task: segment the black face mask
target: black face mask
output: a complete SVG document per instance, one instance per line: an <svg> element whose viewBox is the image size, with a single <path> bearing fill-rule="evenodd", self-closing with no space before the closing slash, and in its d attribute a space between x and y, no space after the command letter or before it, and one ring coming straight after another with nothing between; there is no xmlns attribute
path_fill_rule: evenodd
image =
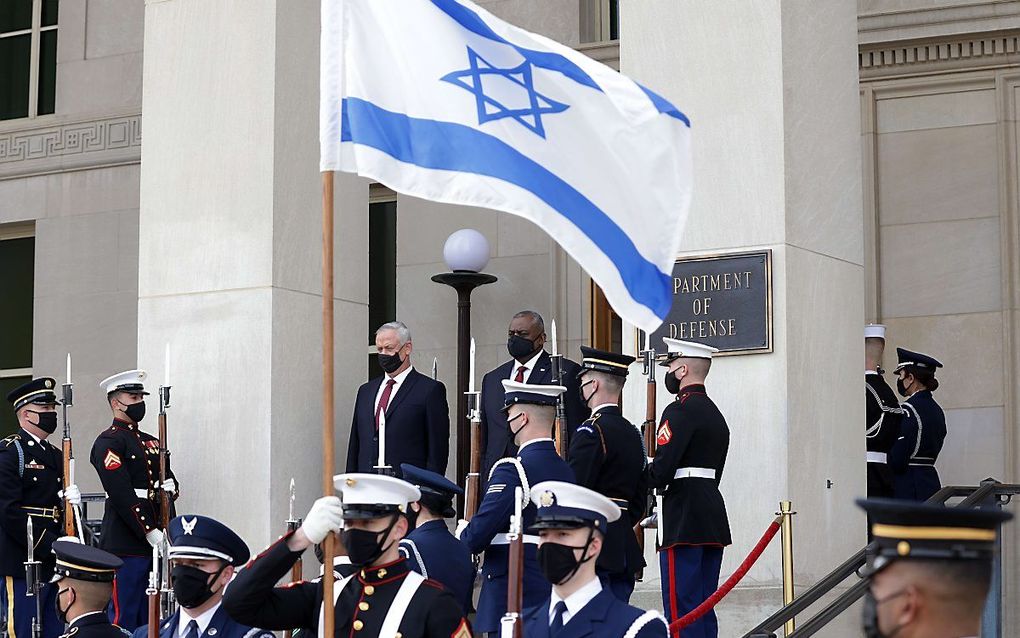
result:
<svg viewBox="0 0 1020 638"><path fill-rule="evenodd" d="M886 602L901 595L906 592L901 591L885 598L880 601L875 599L869 588L865 593L862 611L862 628L866 638L892 638L902 629L902 625L897 627L891 632L887 634L883 633L879 628L878 615L878 606L882 603Z"/></svg>
<svg viewBox="0 0 1020 638"><path fill-rule="evenodd" d="M583 403L586 407L590 407L589 402L595 393L593 392L591 396L586 397L584 393L584 387L594 382L595 381L589 381L584 383L579 386L578 391Z"/></svg>
<svg viewBox="0 0 1020 638"><path fill-rule="evenodd" d="M897 378L896 384L898 393L903 397L909 397L906 389L902 378Z"/></svg>
<svg viewBox="0 0 1020 638"><path fill-rule="evenodd" d="M580 549L583 556L590 544L594 532L590 530L588 538L583 547L574 547L551 542L543 542L537 549L537 559L543 576L553 585L560 585L574 576L582 564L590 560L591 556L578 560L575 556L574 551Z"/></svg>
<svg viewBox="0 0 1020 638"><path fill-rule="evenodd" d="M403 365L403 361L398 353L392 354L393 355L380 353L378 355L379 366L388 374L391 374L395 372Z"/></svg>
<svg viewBox="0 0 1020 638"><path fill-rule="evenodd" d="M680 381L676 375L675 371L670 371L665 376L664 383L665 381L665 386L670 395L674 395L678 394L680 390Z"/></svg>
<svg viewBox="0 0 1020 638"><path fill-rule="evenodd" d="M210 582L215 582L226 567L226 564L216 572L211 574L195 567L187 565L177 565L172 568L171 573L173 591L177 601L183 608L192 609L200 606L210 599L214 594L210 586Z"/></svg>
<svg viewBox="0 0 1020 638"><path fill-rule="evenodd" d="M57 429L57 416L56 412L43 412L29 411L38 416L38 420L37 427L48 434L52 434Z"/></svg>
<svg viewBox="0 0 1020 638"><path fill-rule="evenodd" d="M140 402L126 406L124 412L128 418L132 420L136 424L141 422L144 418L146 411L145 401L140 401Z"/></svg>
<svg viewBox="0 0 1020 638"><path fill-rule="evenodd" d="M394 516L387 528L379 532L352 528L344 529L342 533L342 541L352 565L360 568L369 565L378 559L389 547L382 545L399 518L399 514Z"/></svg>
<svg viewBox="0 0 1020 638"><path fill-rule="evenodd" d="M515 421L523 417L524 413L522 412L516 416L508 420L508 427L510 432L511 438L516 437L527 424L522 424L520 428L515 431L511 424Z"/></svg>
<svg viewBox="0 0 1020 638"><path fill-rule="evenodd" d="M67 614L70 608L74 603L76 599L76 593L68 587L64 589L58 590L55 600L55 609L57 617L61 624L65 625L68 624ZM60 605L60 596L67 591L72 591L72 599L66 608L62 609Z"/></svg>
<svg viewBox="0 0 1020 638"><path fill-rule="evenodd" d="M525 360L536 351L535 345L533 341L525 337L515 334L509 336L507 344L508 351L511 357L519 361Z"/></svg>

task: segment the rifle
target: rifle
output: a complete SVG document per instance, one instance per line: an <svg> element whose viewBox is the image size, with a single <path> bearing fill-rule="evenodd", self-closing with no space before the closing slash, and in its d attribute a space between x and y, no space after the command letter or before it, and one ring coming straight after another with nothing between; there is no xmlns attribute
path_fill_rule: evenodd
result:
<svg viewBox="0 0 1020 638"><path fill-rule="evenodd" d="M161 602L160 589L160 574L161 562L158 548L153 546L152 553L152 564L148 580L148 586L145 591L148 598L148 615L147 638L158 638Z"/></svg>
<svg viewBox="0 0 1020 638"><path fill-rule="evenodd" d="M25 563L26 577L26 597L35 597L35 615L32 621L31 630L31 638L41 638L42 634L41 620L42 616L41 591L43 585L41 575L41 562L35 559L35 544L32 515L28 515L26 525L27 547L27 559ZM13 627L14 618L10 618L8 627Z"/></svg>
<svg viewBox="0 0 1020 638"><path fill-rule="evenodd" d="M467 392L468 408L468 415L470 422L470 458L469 471L465 480L465 507L464 520L471 520L477 510L479 498L480 482L481 442L481 412L479 408L480 402L480 392Z"/></svg>
<svg viewBox="0 0 1020 638"><path fill-rule="evenodd" d="M286 521L287 529L288 533L293 533L301 526L302 520L294 517L295 487L295 481L292 477L290 483L289 506L289 515ZM300 582L303 578L303 562L300 556L291 568L291 582ZM287 630L284 634L286 638L291 638L293 634L292 630ZM326 571L325 567L323 573L325 578Z"/></svg>
<svg viewBox="0 0 1020 638"><path fill-rule="evenodd" d="M523 492L521 487L516 487L515 492L515 510L510 520L510 526L508 535L509 545L509 553L507 599L507 610L500 622L500 638L522 638L523 634L522 603L523 589L524 547L523 512Z"/></svg>
<svg viewBox="0 0 1020 638"><path fill-rule="evenodd" d="M640 352L643 364L643 374L646 378L646 410L645 419L642 424L643 442L649 464L655 455L656 437L656 403L655 350L650 347L650 338L647 332L645 338L645 349ZM645 543L644 528L639 521L634 530L640 547L643 553ZM638 575L638 580L643 579L643 569Z"/></svg>
<svg viewBox="0 0 1020 638"><path fill-rule="evenodd" d="M70 354L67 354L67 382L62 387L62 400L63 430L62 445L63 467L63 487L65 495L69 486L74 483L74 461L70 426L68 419L68 408L73 405L73 386L70 380L70 367L71 361ZM74 507L70 502L65 499L63 516L64 532L65 536L75 536Z"/></svg>
<svg viewBox="0 0 1020 638"><path fill-rule="evenodd" d="M565 461L568 457L568 427L565 412L564 396L557 396L554 426L554 439L557 452ZM562 355L558 353L557 342L556 324L554 319L551 324L552 346L551 362L552 368L552 377L556 385L563 386L562 371Z"/></svg>
<svg viewBox="0 0 1020 638"><path fill-rule="evenodd" d="M167 372L164 384L159 387L159 407L158 426L160 519L159 524L165 534L169 529L170 497L164 488L167 478L167 410L170 406L170 393L169 376ZM167 548L163 547L163 551L155 553L154 559L159 561L159 578L160 601L159 610L162 618L168 618L173 614L175 605L174 595L169 577L170 568ZM169 368L169 346L167 346L167 371Z"/></svg>

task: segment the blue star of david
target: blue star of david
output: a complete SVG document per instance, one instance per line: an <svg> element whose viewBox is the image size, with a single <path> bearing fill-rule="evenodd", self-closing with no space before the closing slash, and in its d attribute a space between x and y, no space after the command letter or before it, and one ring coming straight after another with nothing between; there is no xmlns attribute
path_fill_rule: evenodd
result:
<svg viewBox="0 0 1020 638"><path fill-rule="evenodd" d="M478 120L480 124L507 118L513 119L544 139L545 131L541 115L564 112L570 105L555 101L537 92L534 87L531 63L526 60L519 66L505 69L497 68L468 46L469 69L448 73L440 79L467 90L475 96ZM529 108L509 108L496 99L486 94L482 76L493 76L500 77L525 90Z"/></svg>

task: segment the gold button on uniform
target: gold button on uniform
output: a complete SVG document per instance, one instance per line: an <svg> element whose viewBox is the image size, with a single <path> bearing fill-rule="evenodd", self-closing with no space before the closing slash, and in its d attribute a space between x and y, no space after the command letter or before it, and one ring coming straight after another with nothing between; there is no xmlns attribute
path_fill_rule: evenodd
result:
<svg viewBox="0 0 1020 638"><path fill-rule="evenodd" d="M361 601L358 606L361 611L365 611L369 610L370 606L367 602Z"/></svg>
<svg viewBox="0 0 1020 638"><path fill-rule="evenodd" d="M385 577L388 571L384 568L378 570L378 577L381 579L385 578Z"/></svg>
<svg viewBox="0 0 1020 638"><path fill-rule="evenodd" d="M359 631L363 628L364 624L361 620L355 620L353 624L353 628L355 631Z"/></svg>
<svg viewBox="0 0 1020 638"><path fill-rule="evenodd" d="M375 590L373 586L369 585L365 585L364 591L365 595L369 596L373 595Z"/></svg>

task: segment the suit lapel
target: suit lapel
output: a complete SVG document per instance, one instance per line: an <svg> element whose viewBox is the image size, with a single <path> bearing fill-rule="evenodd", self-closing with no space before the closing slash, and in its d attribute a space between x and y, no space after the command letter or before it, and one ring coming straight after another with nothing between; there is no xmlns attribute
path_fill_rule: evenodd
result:
<svg viewBox="0 0 1020 638"><path fill-rule="evenodd" d="M386 411L386 416L388 420L395 409L412 390L414 386L422 375L412 368L402 384L397 389L396 395L392 396Z"/></svg>
<svg viewBox="0 0 1020 638"><path fill-rule="evenodd" d="M160 638L175 638L179 620L180 611L178 610L167 620L160 625L160 630L159 632Z"/></svg>
<svg viewBox="0 0 1020 638"><path fill-rule="evenodd" d="M556 638L580 638L603 635L599 630L615 600L608 588L603 590L590 601L574 616L565 624L562 631L558 634Z"/></svg>
<svg viewBox="0 0 1020 638"><path fill-rule="evenodd" d="M552 372L550 354L544 350L536 362L534 368L528 378L527 383L532 384L550 384L552 379Z"/></svg>
<svg viewBox="0 0 1020 638"><path fill-rule="evenodd" d="M226 625L229 619L227 614L222 605L216 611L207 628L203 636L216 636L225 634Z"/></svg>
<svg viewBox="0 0 1020 638"><path fill-rule="evenodd" d="M62 471L62 453L57 450L54 446L48 444L38 443L35 440L28 432L22 429L22 443L25 454L26 460L41 464L51 469ZM33 445L28 445L30 441Z"/></svg>

